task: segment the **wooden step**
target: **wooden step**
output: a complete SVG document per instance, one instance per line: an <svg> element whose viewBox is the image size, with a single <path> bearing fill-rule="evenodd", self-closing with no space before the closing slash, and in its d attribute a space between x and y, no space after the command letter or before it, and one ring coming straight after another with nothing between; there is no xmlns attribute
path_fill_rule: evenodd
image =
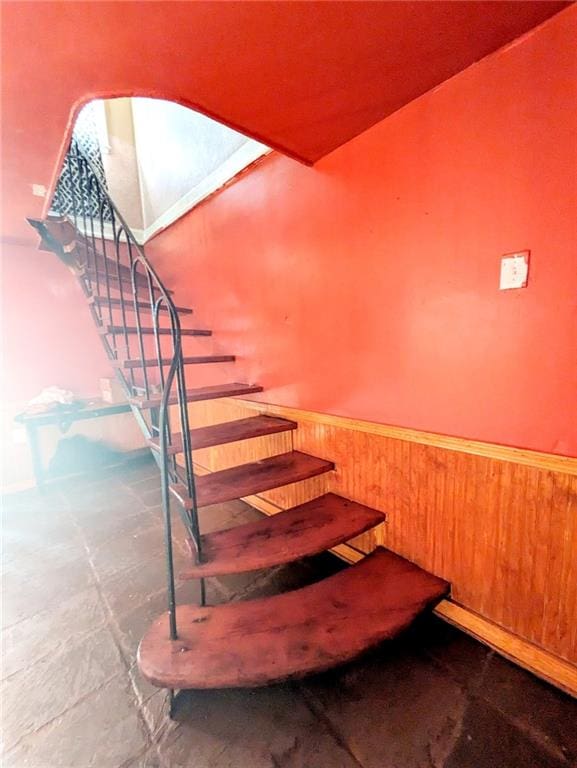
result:
<svg viewBox="0 0 577 768"><path fill-rule="evenodd" d="M119 290L122 283L123 294L132 296L132 283L130 278L121 277L119 281L118 275L109 273L108 278L108 283L111 290ZM97 273L90 269L82 271L81 276L89 277L93 288L96 287L96 276L98 273L98 285L101 297L105 295L107 289L106 274L99 271ZM136 285L141 289L138 292L140 298L146 297L148 290L148 281L144 276L140 275ZM153 284L153 290L158 297L160 290L157 286ZM175 292L165 287L165 292L170 295Z"/></svg>
<svg viewBox="0 0 577 768"><path fill-rule="evenodd" d="M129 259L125 242L119 253L119 261L116 260L116 247L112 241L102 240L99 226L95 226L93 242L91 230L85 234L79 229L77 230L72 226L74 240L79 250L82 249L90 251L88 263L90 269L96 269L100 271L104 271L106 265L109 271L113 270L120 269L121 274L128 275L130 280L132 272L131 264L123 263ZM137 268L137 274L143 275L143 267L140 263Z"/></svg>
<svg viewBox="0 0 577 768"><path fill-rule="evenodd" d="M264 415L257 416L190 430L191 445L194 450L220 445L296 429L297 423L285 419ZM168 451L169 455L181 453L183 449L182 436L179 432L172 436ZM154 438L148 441L152 449L160 452L160 446L158 438Z"/></svg>
<svg viewBox="0 0 577 768"><path fill-rule="evenodd" d="M106 325L99 328L99 333L103 335L112 334L122 334L127 333L133 335L139 333L137 326L110 325ZM213 331L204 329L193 329L181 328L180 332L182 336L211 336ZM144 335L154 335L155 332L153 327L141 327L139 332ZM164 327L156 329L159 335L172 335L172 329Z"/></svg>
<svg viewBox="0 0 577 768"><path fill-rule="evenodd" d="M334 469L334 463L296 451L292 451L259 461L245 464L195 478L197 502L199 507L240 498L310 478ZM172 494L183 507L190 510L192 503L184 484L171 484L170 489Z"/></svg>
<svg viewBox="0 0 577 768"><path fill-rule="evenodd" d="M103 275L108 270L109 275L116 275L120 272L121 277L131 282L132 276L132 271L131 267L122 263L118 263L115 259L109 257L105 258L102 254L97 252L96 261L92 255L87 258L85 269L93 272L97 272ZM136 274L138 280L142 279L147 283L144 269L140 266Z"/></svg>
<svg viewBox="0 0 577 768"><path fill-rule="evenodd" d="M88 298L88 302L97 306L107 308L109 301L106 296L92 296ZM124 297L124 305L125 311L135 311L134 302L131 295L130 297ZM152 313L152 308L149 302L139 301L138 308L140 312ZM111 297L110 304L114 310L120 310L122 305L120 298ZM185 314L189 315L193 313L192 308L176 307L177 313L181 315ZM159 311L165 316L169 309L163 304Z"/></svg>
<svg viewBox="0 0 577 768"><path fill-rule="evenodd" d="M170 641L168 629L168 613L159 617L143 637L138 650L138 663L142 675L153 685L175 689L203 689L260 686L325 670L352 659L367 649L396 636L409 625L416 616L449 593L448 583L384 548L378 549L355 565L310 586L270 597L209 607L183 605L176 608L178 640Z"/></svg>
<svg viewBox="0 0 577 768"><path fill-rule="evenodd" d="M108 280L112 287L116 288L121 281L125 292L129 290L132 291L132 282L130 276L122 273L119 281L118 275L115 268L109 270L108 276ZM93 284L96 283L96 276L98 276L98 280L101 291L106 291L106 273L100 269L96 271L90 268L86 268L81 272L81 276L90 279ZM137 280L137 285L147 290L148 288L148 282L144 276L140 275ZM158 289L153 284L154 290Z"/></svg>
<svg viewBox="0 0 577 768"><path fill-rule="evenodd" d="M203 558L202 564L190 566L181 574L182 578L189 579L237 573L271 567L325 551L354 537L385 521L384 513L330 493L306 503L251 523L207 534L201 537ZM193 545L189 544L192 555L195 551Z"/></svg>
<svg viewBox="0 0 577 768"><path fill-rule="evenodd" d="M192 364L205 364L235 362L235 355L206 355L204 356L193 356L183 357L183 362L185 365ZM142 361L138 359L113 361L113 366L128 369L140 368L143 367ZM158 366L158 358L145 359L145 366ZM171 358L162 359L161 364L167 366L173 362Z"/></svg>
<svg viewBox="0 0 577 768"><path fill-rule="evenodd" d="M238 383L214 385L187 390L186 395L187 402L192 402L245 395L258 393L263 391L263 387L256 385L250 385ZM142 409L154 408L160 406L162 401L161 395L154 394L148 398L145 396L138 396L130 399L130 403ZM179 402L176 393L171 395L168 401L169 405L173 405Z"/></svg>

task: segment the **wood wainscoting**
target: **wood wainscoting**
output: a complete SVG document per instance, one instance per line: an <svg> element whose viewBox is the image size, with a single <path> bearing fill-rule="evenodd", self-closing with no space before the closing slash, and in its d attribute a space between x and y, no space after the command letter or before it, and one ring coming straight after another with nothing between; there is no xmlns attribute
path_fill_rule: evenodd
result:
<svg viewBox="0 0 577 768"><path fill-rule="evenodd" d="M198 471L212 471L296 449L333 461L337 469L325 475L245 499L267 515L303 502L329 490L387 513L387 523L338 548L337 554L352 562L381 544L452 583L452 599L441 604L437 613L539 675L577 696L577 459L500 446L244 400L232 399L190 404L191 424L202 426L264 413L298 421L298 430L194 452Z"/></svg>

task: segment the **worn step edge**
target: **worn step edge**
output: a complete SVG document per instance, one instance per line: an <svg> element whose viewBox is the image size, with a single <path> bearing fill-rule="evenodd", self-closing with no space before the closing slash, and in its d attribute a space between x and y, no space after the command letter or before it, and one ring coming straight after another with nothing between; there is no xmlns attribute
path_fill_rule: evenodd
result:
<svg viewBox="0 0 577 768"><path fill-rule="evenodd" d="M298 426L296 422L272 416L262 415L190 430L190 436L192 449L196 450L258 437L294 430ZM168 455L174 455L183 452L182 433L177 433L171 436L171 442L168 448ZM153 438L148 441L151 448L155 451L160 452L160 446L158 438Z"/></svg>
<svg viewBox="0 0 577 768"><path fill-rule="evenodd" d="M89 280L94 289L98 284L99 289L103 292L107 291L107 287L115 291L119 291L122 283L124 293L124 291L132 297L132 281L123 276L119 279L117 275L108 274L108 287L106 280L106 274L100 272L97 273L92 270L83 270L77 275L85 280ZM141 289L138 293L140 298L144 298L148 289L148 283L145 277L144 280L137 280L137 289ZM157 293L161 292L160 286L152 284L153 291ZM171 295L175 292L171 289L164 287L165 293ZM98 296L103 297L105 293L99 293ZM95 276L98 274L98 282Z"/></svg>
<svg viewBox="0 0 577 768"><path fill-rule="evenodd" d="M195 482L197 503L199 507L241 498L307 479L334 470L334 463L326 460L297 451L292 451L258 461L244 464L197 477ZM170 484L170 491L174 498L186 509L192 508L192 501L184 484Z"/></svg>
<svg viewBox="0 0 577 768"><path fill-rule="evenodd" d="M112 325L106 325L98 328L98 332L102 335L116 334L120 335L125 333L133 335L140 333L138 328L134 326ZM211 336L213 331L205 329L180 329L181 336ZM142 326L140 332L145 335L155 335L154 327ZM172 335L172 328L163 327L158 329L158 335Z"/></svg>
<svg viewBox="0 0 577 768"><path fill-rule="evenodd" d="M122 309L123 302L125 311L135 312L134 302L132 296L124 298L124 302L119 298L111 297L110 302L114 311ZM109 297L94 295L87 298L89 304L107 307ZM152 313L152 308L149 302L138 301L138 308L140 312ZM193 309L184 307L175 307L178 314L188 315L193 314ZM169 309L164 305L160 307L160 312L165 316Z"/></svg>
<svg viewBox="0 0 577 768"><path fill-rule="evenodd" d="M193 356L183 357L183 364L207 364L235 362L235 355L205 355L203 356ZM112 366L127 369L143 368L143 362L139 359L133 359L131 360L112 360ZM158 366L159 362L157 358L152 358L144 360L146 367L151 367ZM166 358L161 360L161 364L167 366L172 364L172 358ZM153 448L153 441L150 441Z"/></svg>
<svg viewBox="0 0 577 768"><path fill-rule="evenodd" d="M182 572L181 578L188 579L218 576L273 567L326 551L359 535L385 521L384 513L333 494L329 493L305 503L254 522L206 534L201 537L203 558L202 564L194 564ZM193 544L189 540L188 545L192 558L196 555Z"/></svg>
<svg viewBox="0 0 577 768"><path fill-rule="evenodd" d="M138 651L138 665L143 676L155 686L177 689L204 689L260 686L325 670L354 658L364 651L398 635L425 609L435 604L449 593L449 584L390 551L380 547L357 564L314 584L270 597L230 603L211 607L180 605L176 610L178 638L170 641L168 613L161 615L143 636Z"/></svg>
<svg viewBox="0 0 577 768"><path fill-rule="evenodd" d="M186 395L187 402L193 402L259 393L263 391L263 387L256 385L248 385L237 383L217 385L187 390ZM159 394L148 398L144 396L138 396L130 398L129 402L137 407L141 409L145 409L157 407L161 406L162 398ZM167 404L172 405L178 403L178 399L176 394L170 396Z"/></svg>

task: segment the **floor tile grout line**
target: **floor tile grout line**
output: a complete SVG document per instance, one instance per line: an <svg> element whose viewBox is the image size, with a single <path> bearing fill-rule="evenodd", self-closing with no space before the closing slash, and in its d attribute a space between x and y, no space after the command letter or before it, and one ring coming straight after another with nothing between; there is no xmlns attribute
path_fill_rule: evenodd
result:
<svg viewBox="0 0 577 768"><path fill-rule="evenodd" d="M44 607L33 613L18 620L11 624L0 627L0 633L2 634L7 631L11 630L25 621L34 618L48 609ZM86 585L86 586L70 595L70 599L71 598L77 595L90 585ZM96 584L92 585L96 587Z"/></svg>
<svg viewBox="0 0 577 768"><path fill-rule="evenodd" d="M155 734L149 723L144 710L144 701L141 694L138 690L130 674L130 666L126 657L125 651L120 640L121 631L113 611L108 601L102 592L101 583L97 572L91 557L90 547L82 531L74 519L73 524L77 526L83 539L88 561L96 583L95 585L103 607L108 618L109 626L114 643L116 647L125 670L125 674L128 679L128 683L133 693L137 705L136 710L139 718L143 724L148 737L148 746L153 748L155 743L153 739Z"/></svg>
<svg viewBox="0 0 577 768"><path fill-rule="evenodd" d="M555 748L546 739L542 739L538 737L534 729L527 727L523 720L512 715L484 696L480 692L471 694L471 700L476 700L482 703L492 711L496 713L515 730L519 732L524 738L545 753L559 764L559 768L566 765L566 768L572 768L576 763L574 762L575 756L572 754L567 755L560 750Z"/></svg>
<svg viewBox="0 0 577 768"><path fill-rule="evenodd" d="M525 724L522 719L515 717L483 694L483 682L493 658L498 657L498 653L491 648L485 660L481 674L481 678L477 687L471 694L471 699L475 699L481 702L495 712L533 744L551 757L569 768L571 764L569 761L574 759L574 755L566 755L561 749L557 749L545 739L539 738L538 733L534 728L532 729Z"/></svg>
<svg viewBox="0 0 577 768"><path fill-rule="evenodd" d="M298 688L305 704L311 713L315 718L327 731L336 744L347 753L357 768L365 768L364 764L356 756L346 740L336 727L331 719L326 713L318 700L311 691L307 690L303 685L299 684Z"/></svg>
<svg viewBox="0 0 577 768"><path fill-rule="evenodd" d="M56 715L36 728L33 728L29 731L21 735L16 742L7 749L5 754L7 755L14 751L23 741L36 734L40 733L46 728L61 718L104 688L113 680L122 676L122 672L117 672L107 678L98 685L91 689L74 701L74 703L64 709Z"/></svg>
<svg viewBox="0 0 577 768"><path fill-rule="evenodd" d="M71 638L70 636L66 638L66 642L72 639L72 644L68 646L61 645L54 652L54 648L43 655L27 666L17 670L0 679L0 683L4 683L8 682L17 675L28 670L33 668L50 657L56 658L66 652L74 649L85 642L108 626L106 618L100 624L85 632L79 634Z"/></svg>

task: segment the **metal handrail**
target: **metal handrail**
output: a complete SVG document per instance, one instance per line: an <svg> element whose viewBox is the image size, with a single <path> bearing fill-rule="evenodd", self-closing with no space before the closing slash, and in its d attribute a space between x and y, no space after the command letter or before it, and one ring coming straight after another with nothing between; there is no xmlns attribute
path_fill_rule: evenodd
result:
<svg viewBox="0 0 577 768"><path fill-rule="evenodd" d="M73 225L76 234L75 267L87 295L101 300L92 304L93 317L99 326L108 326L101 336L109 357L118 363L122 352L123 360L138 360L142 375L141 383L136 381L135 367L130 366L128 379L118 364L115 369L129 398L142 393L149 399L153 389L151 373L157 372L157 393L161 396L157 415L151 410L150 424L145 423L140 410L132 405L149 437L158 433L160 449L160 464L167 576L170 639L177 639L175 583L170 508L170 482L176 480L185 481L191 508L183 513L186 527L196 550L197 561L201 563L202 555L186 393L185 365L183 361L180 319L175 304L127 223L108 193L106 184L99 176L98 172L73 139L70 145L65 169L71 198L71 209L64 214L65 220ZM168 448L171 434L170 401L173 384L176 389L180 431L182 435L185 477L180 477L175 456L170 458ZM146 354L140 309L148 303L152 317L156 365L151 366ZM160 335L160 317L163 310L169 318L172 353L168 372L164 371L167 356L162 354ZM130 342L126 316L129 306L135 315L137 345L136 356ZM124 297L127 277L130 277L132 308ZM121 326L120 333L114 320L113 307L120 308ZM96 222L90 213L95 201L99 216ZM112 292L117 280L119 298L113 301ZM111 227L111 240L106 237L106 223ZM139 294L139 288L145 288L146 298ZM204 582L201 582L201 595L204 603ZM110 242L114 250L112 259L109 255Z"/></svg>

